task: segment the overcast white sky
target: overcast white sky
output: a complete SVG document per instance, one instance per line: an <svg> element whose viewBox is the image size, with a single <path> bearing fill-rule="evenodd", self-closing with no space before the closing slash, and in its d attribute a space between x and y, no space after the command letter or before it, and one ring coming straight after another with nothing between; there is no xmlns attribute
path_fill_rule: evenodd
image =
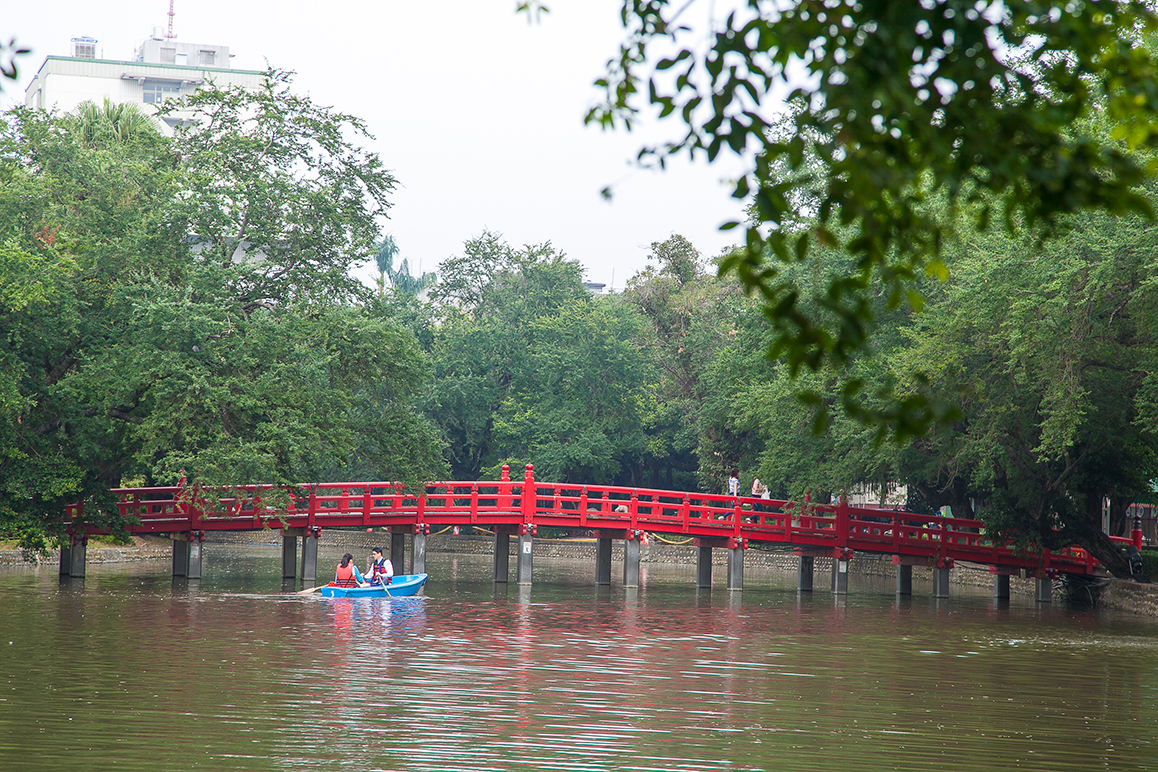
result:
<svg viewBox="0 0 1158 772"><path fill-rule="evenodd" d="M296 90L321 103L363 118L376 138L373 148L401 182L385 230L394 234L404 256L429 271L485 228L502 233L511 244L550 242L586 267L587 279L622 287L627 278L645 266L650 243L682 233L707 257L732 244L735 235L718 231L720 223L743 216L722 180L736 175L736 167L679 161L664 172L633 170L629 163L642 141L675 136L679 126L653 122L633 134L583 127L583 115L599 96L592 84L620 42L619 0L550 0L551 13L534 25L514 12L515 0L452 0L436 3L390 0L334 0L328 3L254 0L176 0L174 30L179 41L229 45L234 69L264 69L266 64L297 71ZM97 37L98 57L128 60L153 27L167 25L168 0L55 0L42 3L11 3L4 11L0 38L15 37L33 52L19 60L20 81L3 83L5 108L19 98L47 55L68 55L71 36ZM613 183L616 197L607 204L598 192Z"/></svg>

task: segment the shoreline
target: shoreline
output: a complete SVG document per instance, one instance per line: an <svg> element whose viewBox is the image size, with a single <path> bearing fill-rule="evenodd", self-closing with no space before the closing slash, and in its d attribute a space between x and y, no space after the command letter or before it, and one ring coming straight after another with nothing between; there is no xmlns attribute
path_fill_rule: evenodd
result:
<svg viewBox="0 0 1158 772"><path fill-rule="evenodd" d="M1125 580L1107 579L1098 593L1096 606L1131 612L1143 616L1158 617L1158 584L1144 585ZM153 536L134 536L130 545L89 546L87 561L96 564L134 563L172 560L172 552L169 539ZM493 549L492 537L481 535L453 535L444 533L428 536L427 553L491 555ZM537 557L595 561L596 539L590 538L545 539L535 539L535 553ZM352 551L367 551L374 546L389 547L389 533L382 531L330 530L325 532L321 546L325 549L348 549ZM695 546L667 544L654 539L641 548L641 563L695 565L697 556ZM745 555L745 568L793 572L798 569L797 559L790 549L772 549L750 548ZM281 535L278 530L238 532L210 532L204 544L211 549L214 544L281 547ZM849 563L849 572L866 576L893 577L896 570L887 554L857 553ZM986 567L959 562L950 573L950 584L980 588L992 587L992 576ZM59 564L59 550L34 561L25 561L20 550L0 550L0 567L44 566ZM1010 576L1010 591L1012 595L1033 597L1033 579ZM831 570L831 558L816 558L815 569L818 581ZM932 569L914 565L913 581L932 581ZM624 542L615 540L612 549L612 562L622 562ZM726 566L727 554L722 548L713 551L713 566ZM513 556L518 542L512 541L510 547Z"/></svg>

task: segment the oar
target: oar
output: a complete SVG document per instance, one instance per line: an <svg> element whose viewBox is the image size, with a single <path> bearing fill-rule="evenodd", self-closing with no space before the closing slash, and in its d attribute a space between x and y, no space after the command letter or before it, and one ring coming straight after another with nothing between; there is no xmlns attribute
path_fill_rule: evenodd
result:
<svg viewBox="0 0 1158 772"><path fill-rule="evenodd" d="M296 594L303 595L312 593L320 590L321 589L320 585L315 587L308 588L296 592Z"/></svg>

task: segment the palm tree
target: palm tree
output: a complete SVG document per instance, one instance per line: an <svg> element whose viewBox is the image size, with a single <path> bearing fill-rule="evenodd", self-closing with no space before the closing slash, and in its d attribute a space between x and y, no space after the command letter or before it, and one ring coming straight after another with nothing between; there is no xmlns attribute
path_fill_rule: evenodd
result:
<svg viewBox="0 0 1158 772"><path fill-rule="evenodd" d="M117 104L106 98L102 107L90 100L81 103L73 111L64 117L64 125L78 140L92 147L110 144L127 144L140 139L152 139L160 136L157 126L151 117L146 114L134 103Z"/></svg>
<svg viewBox="0 0 1158 772"><path fill-rule="evenodd" d="M433 283L436 277L436 272L427 272L418 277L412 276L409 268L408 259L404 259L395 270L394 261L400 251L398 246L392 234L387 234L380 243L376 258L380 274L378 281L380 294L384 293L387 277L394 291L417 295Z"/></svg>

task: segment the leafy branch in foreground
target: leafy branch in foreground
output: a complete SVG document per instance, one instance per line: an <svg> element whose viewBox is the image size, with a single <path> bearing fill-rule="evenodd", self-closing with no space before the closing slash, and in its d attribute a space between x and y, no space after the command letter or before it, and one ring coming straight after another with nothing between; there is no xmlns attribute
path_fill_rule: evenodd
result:
<svg viewBox="0 0 1158 772"><path fill-rule="evenodd" d="M733 196L754 202L742 247L719 265L760 298L773 333L769 355L783 359L794 374L840 366L868 348L874 322L872 295L883 289L890 309L922 303L913 285L924 275L945 277L941 251L951 226L926 212L930 198L944 198L951 211L969 211L972 227L984 231L997 221L1010 231L1024 225L1053 230L1061 216L1085 210L1154 215L1134 187L1156 170L1132 151L1158 146L1158 82L1154 57L1142 42L1158 28L1152 2L1070 2L1063 6L1031 0L806 0L789 4L772 0L750 0L705 32L679 21L690 4L653 0L625 0L621 15L628 36L598 83L606 98L586 116L589 124L630 129L644 101L681 125L681 136L664 146L641 149L640 160L659 162L681 151L713 161L726 152L746 160L748 170L736 181ZM952 414L921 403L924 396L899 394L896 409L863 409L859 418L887 426L897 441L918 435ZM786 267L819 259L817 246L841 250L855 259L808 298ZM1096 111L1114 128L1107 136L1085 133L1074 126ZM808 227L796 227L801 190L814 196L815 215ZM790 132L773 131L786 102L790 107Z"/></svg>

